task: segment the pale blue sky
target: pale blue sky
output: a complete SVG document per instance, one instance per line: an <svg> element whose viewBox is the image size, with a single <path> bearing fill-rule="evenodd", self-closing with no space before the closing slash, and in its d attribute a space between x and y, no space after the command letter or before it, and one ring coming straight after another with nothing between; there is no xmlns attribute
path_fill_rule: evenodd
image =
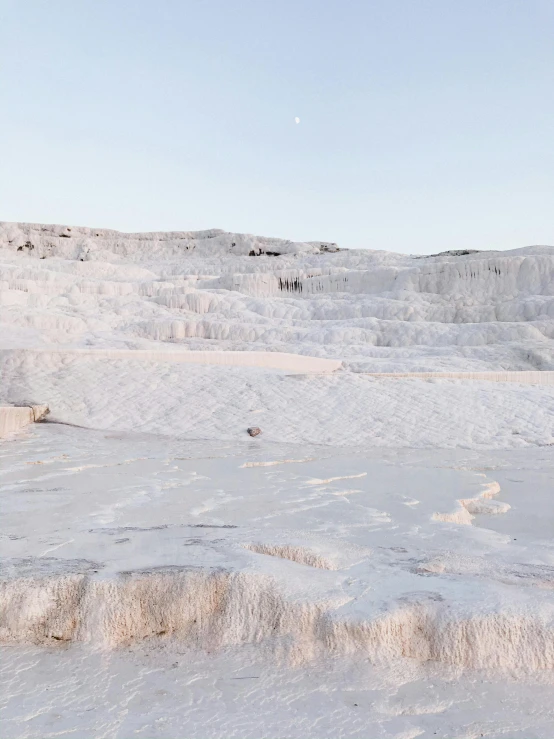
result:
<svg viewBox="0 0 554 739"><path fill-rule="evenodd" d="M325 239L343 245L425 253L450 248L509 248L538 243L554 243L554 0L0 0L0 220L19 220L144 230L220 228L302 240Z"/></svg>

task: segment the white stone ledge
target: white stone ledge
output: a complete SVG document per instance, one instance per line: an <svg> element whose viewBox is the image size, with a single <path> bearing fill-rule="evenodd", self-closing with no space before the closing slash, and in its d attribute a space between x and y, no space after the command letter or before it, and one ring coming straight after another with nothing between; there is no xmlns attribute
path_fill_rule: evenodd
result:
<svg viewBox="0 0 554 739"><path fill-rule="evenodd" d="M49 411L48 407L44 405L17 406L0 406L0 438L6 435L20 430L26 426L42 419Z"/></svg>
<svg viewBox="0 0 554 739"><path fill-rule="evenodd" d="M341 360L328 359L280 352L252 351L210 351L107 349L65 349L61 350L41 349L22 349L21 352L62 357L75 357L115 359L146 361L200 364L245 367L254 367L285 370L297 372L333 372L342 366Z"/></svg>

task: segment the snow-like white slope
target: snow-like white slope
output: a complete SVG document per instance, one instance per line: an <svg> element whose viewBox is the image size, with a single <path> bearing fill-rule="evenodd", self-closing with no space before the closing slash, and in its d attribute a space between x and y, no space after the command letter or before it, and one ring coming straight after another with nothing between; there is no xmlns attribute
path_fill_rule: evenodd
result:
<svg viewBox="0 0 554 739"><path fill-rule="evenodd" d="M0 352L3 394L12 401L48 399L51 420L99 429L137 430L187 438L240 440L249 426L261 426L265 438L275 441L300 442L348 446L505 448L554 444L554 387L510 382L377 378L349 372L316 375L291 373L276 369L206 365L147 360L112 359L92 354L22 351Z"/></svg>
<svg viewBox="0 0 554 739"><path fill-rule="evenodd" d="M127 234L101 229L4 223L0 225L0 403L28 400L48 403L55 419L100 427L135 428L194 436L232 438L243 432L242 419L259 409L275 437L337 443L509 446L524 443L552 443L552 391L545 387L521 391L452 383L394 382L377 385L353 373L554 371L554 247L537 246L508 252L490 252L418 257L375 251L345 251L325 242L299 243L217 231L170 233ZM193 351L253 352L241 364L259 365L259 371L242 370L207 373L191 368L153 366L154 357ZM312 378L306 388L297 380L266 376L268 366L299 372L325 368L307 357L334 360L327 368L342 367L335 379ZM120 351L116 354L75 358L75 349ZM266 352L305 356L299 361L264 358ZM195 404L209 376L209 397L201 406ZM167 415L157 421L156 412L163 407ZM209 420L202 411L211 408Z"/></svg>
<svg viewBox="0 0 554 739"><path fill-rule="evenodd" d="M512 251L413 257L376 251L343 251L321 242L303 244L221 232L136 234L73 227L0 224L0 405L48 403L54 425L37 426L0 444L0 641L10 644L4 694L7 736L231 736L470 736L551 736L554 715L522 673L549 674L554 664L554 623L551 483L554 436L554 248L541 246ZM518 676L513 692L496 674L490 689L509 708L481 695L484 669ZM325 659L336 673L318 683L329 694L299 709ZM213 680L201 690L189 651ZM260 679L256 691L234 688L229 673L240 680ZM282 684L292 685L290 694L277 689L269 676L278 661ZM478 723L467 696L483 701ZM356 660L364 660L363 679L351 675ZM124 676L123 695L105 693ZM260 719L259 703L273 706L268 719ZM151 670L150 654L170 662ZM238 695L245 720L232 718ZM258 425L264 433L251 439L245 431ZM261 664L266 676L241 671ZM462 669L468 672L463 689L456 683Z"/></svg>

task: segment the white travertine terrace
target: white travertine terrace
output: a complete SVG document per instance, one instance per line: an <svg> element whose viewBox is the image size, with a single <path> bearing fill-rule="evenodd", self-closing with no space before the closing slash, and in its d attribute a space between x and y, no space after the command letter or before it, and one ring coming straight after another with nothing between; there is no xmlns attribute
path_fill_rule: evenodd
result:
<svg viewBox="0 0 554 739"><path fill-rule="evenodd" d="M341 250L327 242L301 243L219 231L127 234L105 229L0 223L0 401L8 404L37 396L50 404L53 420L98 428L131 429L206 438L239 438L245 426L263 424L266 439L346 444L501 447L552 443L552 374L554 370L554 247L534 246L507 252L448 253L430 257L415 257L372 250ZM286 374L313 374L308 383ZM285 373L271 379L266 372ZM256 409L265 415L250 417Z"/></svg>
<svg viewBox="0 0 554 739"><path fill-rule="evenodd" d="M143 736L260 736L260 727L232 721L241 681L258 683L247 699L269 709L279 684L288 686L281 710L297 716L296 685L314 668L332 664L339 677L326 675L302 697L314 701L308 723L271 724L266 736L319 736L324 716L329 736L552 736L554 717L537 687L554 667L554 552L551 542L554 408L554 247L533 246L508 252L452 253L423 257L368 250L342 251L329 242L302 243L220 231L126 234L104 229L0 223L0 437L0 610L0 666L13 714L14 739L24 723L26 736L91 735L129 736L140 733L125 717L145 714ZM126 693L115 712L100 707L119 683L137 687L136 706ZM34 692L33 674L57 675L28 707L12 709ZM11 437L45 411L25 406L30 398L49 404L51 424L39 424ZM477 725L472 708L476 698L501 707ZM510 691L506 670L530 701L496 699ZM492 671L493 698L483 698L483 669ZM76 664L89 672L83 688L74 682ZM201 712L224 698L219 719ZM227 668L235 658L245 672L229 677ZM158 717L177 716L173 732ZM194 689L202 692L196 707L188 700ZM382 679L367 671L388 669Z"/></svg>

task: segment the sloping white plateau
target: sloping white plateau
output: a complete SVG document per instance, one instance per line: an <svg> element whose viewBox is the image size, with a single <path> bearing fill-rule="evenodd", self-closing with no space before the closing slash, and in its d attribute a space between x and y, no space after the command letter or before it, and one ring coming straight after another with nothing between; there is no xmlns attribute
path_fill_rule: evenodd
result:
<svg viewBox="0 0 554 739"><path fill-rule="evenodd" d="M100 229L1 223L0 228L0 404L49 405L52 424L35 425L0 444L0 622L3 728L5 737L96 736L378 736L408 739L418 736L553 736L554 716L548 696L554 664L554 563L551 506L554 432L554 247L416 258L376 251L341 251L328 242L301 243L221 232L126 234ZM8 410L12 431L15 416L31 418L30 408ZM249 425L263 429L254 440L245 435Z"/></svg>

